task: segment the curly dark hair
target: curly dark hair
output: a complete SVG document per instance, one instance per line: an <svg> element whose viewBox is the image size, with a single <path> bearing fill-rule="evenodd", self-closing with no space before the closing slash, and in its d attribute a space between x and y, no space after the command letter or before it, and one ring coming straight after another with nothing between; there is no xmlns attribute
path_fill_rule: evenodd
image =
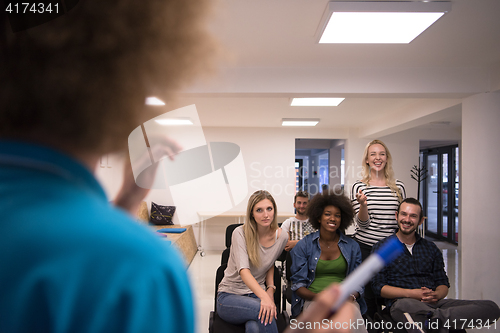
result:
<svg viewBox="0 0 500 333"><path fill-rule="evenodd" d="M150 0L146 1L128 0L85 0L60 17L25 31L13 33L6 20L0 20L0 79L2 86L0 93L0 137L44 141L68 146L77 151L103 154L125 148L128 136L133 129L150 119L169 110L162 108L148 110L145 106L145 98L154 95L171 102L175 92L184 87L202 72L213 70L211 59L217 49L205 23L206 14L210 7L210 0Z"/></svg>
<svg viewBox="0 0 500 333"><path fill-rule="evenodd" d="M335 206L341 211L341 223L338 229L339 230L344 233L347 228L353 223L354 211L350 201L343 193L339 194L332 190L327 192L316 194L308 204L306 213L309 218L309 221L315 229L319 229L321 218L325 208L328 206Z"/></svg>

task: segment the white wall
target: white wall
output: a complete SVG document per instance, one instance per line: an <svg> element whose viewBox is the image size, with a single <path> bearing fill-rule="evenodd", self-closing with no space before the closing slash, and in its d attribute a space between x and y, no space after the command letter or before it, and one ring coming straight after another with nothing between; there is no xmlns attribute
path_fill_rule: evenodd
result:
<svg viewBox="0 0 500 333"><path fill-rule="evenodd" d="M479 94L465 99L462 106L462 162L461 185L461 220L462 230L461 234L462 264L462 282L461 295L467 299L491 299L500 305L500 286L497 281L500 274L500 230L498 212L500 181L499 169L500 161L500 92Z"/></svg>
<svg viewBox="0 0 500 333"><path fill-rule="evenodd" d="M339 146L331 147L329 151L330 153L330 159L329 163L330 167L329 178L329 187L334 190L339 191L341 187L341 168L342 150L343 146L341 145Z"/></svg>
<svg viewBox="0 0 500 333"><path fill-rule="evenodd" d="M95 173L97 178L103 186L110 201L114 199L118 192L123 181L123 162L124 154L109 154L102 157L100 162L95 169Z"/></svg>
<svg viewBox="0 0 500 333"><path fill-rule="evenodd" d="M279 213L287 213L293 217L293 197L295 193L295 173L294 169L295 157L295 138L320 139L332 139L345 138L347 131L339 130L327 130L303 128L204 128L207 141L226 141L235 143L240 146L245 164L249 188L249 192L246 199L232 211L245 211L248 197L256 190L265 189L271 192L277 203ZM218 225L226 225L234 222L234 220L219 218L212 218L207 225L214 230L207 229L204 244L204 248L222 249L223 243L220 239L224 236L217 234Z"/></svg>
<svg viewBox="0 0 500 333"><path fill-rule="evenodd" d="M294 169L295 157L295 138L320 139L345 139L348 131L342 130L299 128L229 128L225 127L217 128L203 128L207 142L231 142L240 146L245 165L249 190L245 199L234 207L231 211L238 212L246 211L247 200L255 190L266 189L272 193L276 201L279 213L286 213L293 217L293 198L295 191L295 173ZM235 218L225 218L217 217L208 220L203 243L205 249L224 249L224 231L226 225L236 222ZM99 170L98 177L112 200L120 186L122 175L117 166L109 169ZM149 208L152 201L162 205L173 205L172 198L168 190L152 190L146 199ZM197 224L195 227L195 235L199 240L200 236ZM173 223L178 223L175 214Z"/></svg>

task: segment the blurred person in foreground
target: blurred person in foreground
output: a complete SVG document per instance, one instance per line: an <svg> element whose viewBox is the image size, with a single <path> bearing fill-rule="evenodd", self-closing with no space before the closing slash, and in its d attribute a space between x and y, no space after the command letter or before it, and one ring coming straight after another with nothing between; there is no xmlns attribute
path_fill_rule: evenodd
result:
<svg viewBox="0 0 500 333"><path fill-rule="evenodd" d="M144 108L145 97L159 93L168 98L209 66L214 44L205 30L205 19L209 1L161 0L134 1L130 0L88 0L80 2L67 13L53 20L27 30L14 33L3 9L8 5L3 0L0 16L0 201L0 332L140 332L196 332L193 297L183 261L175 249L167 245L131 216L149 190L135 186L130 165L126 165L124 182L112 206L92 172L102 155L122 150L131 131L156 115ZM171 139L163 137L163 154L172 158L181 148ZM325 295L324 303L333 303L339 291ZM312 314L304 320L319 320L318 315L329 317L326 311ZM343 307L334 318L349 315L349 308Z"/></svg>
<svg viewBox="0 0 500 333"><path fill-rule="evenodd" d="M297 319L291 319L290 324L284 333L314 333L318 332L343 333L350 333L356 325L355 315L356 307L352 302L346 301L333 315L330 309L334 306L340 294L339 284L333 283L317 295L314 302L306 309L305 309Z"/></svg>
<svg viewBox="0 0 500 333"><path fill-rule="evenodd" d="M204 28L208 1L162 0L133 1L129 0L88 0L80 2L66 14L32 28L14 33L4 11L0 15L0 183L0 316L0 332L195 332L195 319L192 293L184 262L177 251L135 220L128 212L134 212L149 190L136 187L128 164L125 179L114 205L109 203L104 191L92 173L101 155L126 149L128 135L135 128L156 115L144 107L145 98L161 91L163 97L170 97L208 66L214 45ZM164 138L162 149L171 159L181 148L172 139Z"/></svg>

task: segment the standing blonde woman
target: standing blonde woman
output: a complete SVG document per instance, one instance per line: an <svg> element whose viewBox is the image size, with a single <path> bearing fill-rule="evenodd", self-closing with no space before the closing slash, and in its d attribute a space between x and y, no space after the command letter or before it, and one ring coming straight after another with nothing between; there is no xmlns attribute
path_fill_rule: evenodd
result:
<svg viewBox="0 0 500 333"><path fill-rule="evenodd" d="M368 143L364 151L362 164L363 170L363 178L355 182L352 187L350 197L355 213L356 231L354 235L355 240L359 243L363 261L370 255L373 245L379 241L393 234L397 228L397 223L395 216L400 202L406 198L406 193L404 185L400 180L395 179L392 166L393 160L388 148L381 140L374 140ZM367 314L372 317L376 310L374 296L369 282L365 289L365 298L368 308Z"/></svg>
<svg viewBox="0 0 500 333"><path fill-rule="evenodd" d="M288 234L278 227L276 204L274 199L269 192L261 190L252 194L248 202L245 224L235 229L232 235L232 240L228 265L224 273L224 277L219 285L217 301L217 312L222 319L233 324L245 324L246 333L255 332L265 332L274 333L278 332L276 322L277 312L274 300L274 292L278 286L274 286L274 263L284 249L288 240Z"/></svg>
<svg viewBox="0 0 500 333"><path fill-rule="evenodd" d="M373 140L366 146L363 156L363 178L354 183L351 190L351 200L355 213L356 231L354 236L360 245L364 260L370 253L372 246L380 240L388 236L392 235L397 228L397 222L395 218L395 214L401 201L406 198L406 193L404 184L399 180L395 179L392 166L393 160L388 148L381 140Z"/></svg>

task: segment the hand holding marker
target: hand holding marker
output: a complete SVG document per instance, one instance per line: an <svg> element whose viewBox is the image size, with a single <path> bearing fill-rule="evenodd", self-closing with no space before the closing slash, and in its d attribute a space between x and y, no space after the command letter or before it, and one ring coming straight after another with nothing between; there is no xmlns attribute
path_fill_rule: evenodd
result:
<svg viewBox="0 0 500 333"><path fill-rule="evenodd" d="M388 240L378 251L373 253L340 284L340 295L337 301L332 308L332 313L336 312L349 296L361 288L371 279L386 265L403 253L404 248L402 243L398 239L396 236Z"/></svg>

